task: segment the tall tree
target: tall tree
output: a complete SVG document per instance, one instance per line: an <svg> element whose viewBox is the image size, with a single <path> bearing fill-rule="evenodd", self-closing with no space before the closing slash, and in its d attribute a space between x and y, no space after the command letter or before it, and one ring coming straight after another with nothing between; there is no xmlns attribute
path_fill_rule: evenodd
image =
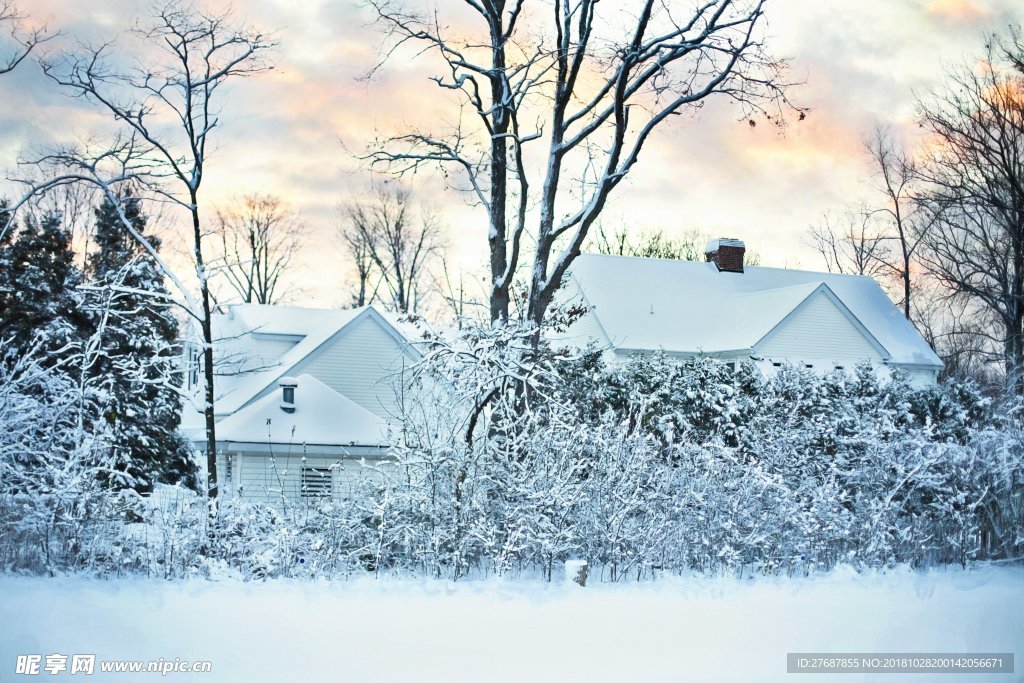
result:
<svg viewBox="0 0 1024 683"><path fill-rule="evenodd" d="M1012 31L1007 35L990 35L982 59L949 71L946 87L918 103L920 124L932 137L928 155L919 170L924 184L920 198L930 226L923 238L923 261L953 296L965 297L986 309L999 324L994 339L1000 344L1008 388L1024 393L1024 95L1024 49L1018 32Z"/></svg>
<svg viewBox="0 0 1024 683"><path fill-rule="evenodd" d="M303 243L306 226L279 198L270 195L250 194L238 200L232 205L217 210L218 237L223 273L230 289L245 303L275 304L288 295L287 273Z"/></svg>
<svg viewBox="0 0 1024 683"><path fill-rule="evenodd" d="M150 21L132 31L144 50L153 52L129 65L110 63L111 43L43 63L44 72L60 86L109 114L117 128L111 143L98 149L81 146L62 149L41 159L59 169L51 179L33 187L34 194L73 182L89 182L101 188L106 198L116 206L124 227L142 244L174 284L183 305L199 327L201 341L208 491L210 499L217 497L214 368L210 271L205 237L209 231L202 218L203 204L200 197L214 131L221 123L221 91L225 84L272 68L267 56L276 44L266 34L233 20L230 14L207 14L180 2L172 0L156 7ZM192 255L199 295L196 301L188 288L165 263L145 237L136 232L122 209L121 187L141 188L180 208L187 215L192 235Z"/></svg>
<svg viewBox="0 0 1024 683"><path fill-rule="evenodd" d="M110 439L108 460L113 464L109 479L116 486L149 492L155 482L195 484L196 467L188 444L179 433L182 406L178 324L173 312L173 301L164 284L159 266L125 227L114 203L107 199L95 210L94 250L88 258L90 285L86 295L86 309L96 330L96 355L89 369L95 383L104 388L100 408ZM146 219L136 198L122 200L123 211L136 233L145 235L154 249L159 249L160 239L146 233Z"/></svg>
<svg viewBox="0 0 1024 683"><path fill-rule="evenodd" d="M0 310L0 317L6 309L7 296L12 292L11 272L12 266L10 248L15 236L14 217L9 208L9 200L0 198L0 303L5 304Z"/></svg>
<svg viewBox="0 0 1024 683"><path fill-rule="evenodd" d="M913 319L913 300L914 270L918 248L927 231L927 226L919 223L924 217L914 199L915 182L918 177L917 165L913 158L888 129L880 127L865 142L865 147L873 163L879 182L879 188L885 198L885 204L873 212L872 217L884 219L887 223L885 252L882 256L883 262L899 285L901 295L899 303L908 321Z"/></svg>
<svg viewBox="0 0 1024 683"><path fill-rule="evenodd" d="M0 243L0 260L4 266L0 270L0 338L8 341L7 354L26 354L32 346L37 346L46 357L48 365L57 365L73 345L88 336L88 321L82 316L80 297L76 289L81 282L81 273L76 266L69 233L62 227L60 214L48 214L39 219L30 215L26 217L20 229Z"/></svg>
<svg viewBox="0 0 1024 683"><path fill-rule="evenodd" d="M932 323L922 319L922 311L931 306L929 301L915 307L914 294L920 283L921 270L918 253L922 238L927 231L922 223L925 217L915 199L918 174L916 163L890 129L878 126L862 143L877 180L875 188L883 199L879 202L868 202L845 210L837 214L826 213L819 224L812 226L805 243L819 253L830 272L859 274L875 278L896 301L906 318L922 329Z"/></svg>
<svg viewBox="0 0 1024 683"><path fill-rule="evenodd" d="M811 227L809 237L806 243L820 254L829 272L862 275L878 278L889 275L890 270L888 266L889 247L885 229L874 217L875 211L866 207L842 212L838 216L826 213L819 224Z"/></svg>
<svg viewBox="0 0 1024 683"><path fill-rule="evenodd" d="M351 303L358 308L369 304L376 299L379 286L379 280L376 276L376 271L371 246L357 226L349 220L347 215L348 209L344 208L342 212L346 215L338 230L338 235L346 255L355 268L358 285L352 293Z"/></svg>
<svg viewBox="0 0 1024 683"><path fill-rule="evenodd" d="M435 163L468 189L486 213L490 276L490 317L497 325L509 319L510 291L523 252L533 244L525 317L539 326L563 278L611 196L638 161L645 144L672 116L718 96L738 102L745 117L759 112L775 123L789 106L784 93L784 63L768 55L761 37L765 0L713 0L673 5L656 0L615 3L581 0L536 3L525 0L467 1L458 5L469 14L455 22L455 5L440 16L424 7L422 13L397 0L369 0L393 42L385 51L390 56L405 42L440 59L442 74L433 79L443 91L457 95L452 104L469 112L450 133L419 131L387 139L368 155L372 162L402 174ZM547 147L532 154L524 148L543 139ZM464 35L450 33L449 22L467 27ZM535 218L535 227L527 236L527 222Z"/></svg>
<svg viewBox="0 0 1024 683"><path fill-rule="evenodd" d="M381 185L373 188L366 199L350 203L345 209L345 223L342 227L341 237L355 263L360 279L358 299L365 303L371 303L375 297L380 297L389 309L399 313L415 312L426 287L431 281L429 266L440 254L443 242L441 225L435 215L415 202L409 189L392 185ZM376 277L372 293L367 291ZM382 287L387 295L379 294Z"/></svg>

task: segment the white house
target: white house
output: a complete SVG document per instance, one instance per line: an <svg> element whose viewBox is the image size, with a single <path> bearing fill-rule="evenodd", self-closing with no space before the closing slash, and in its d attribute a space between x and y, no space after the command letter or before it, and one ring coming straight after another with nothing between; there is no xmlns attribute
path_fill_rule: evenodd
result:
<svg viewBox="0 0 1024 683"><path fill-rule="evenodd" d="M390 421L398 412L397 376L403 365L415 361L419 355L396 325L371 306L348 311L246 304L231 306L213 319L216 377L215 382L218 453L217 474L222 492L249 499L311 501L340 494L360 476L371 476L375 466L387 466ZM201 452L206 446L200 396L203 389L195 344L191 346L193 358L188 384L197 399L185 408L183 427Z"/></svg>
<svg viewBox="0 0 1024 683"><path fill-rule="evenodd" d="M639 352L661 351L681 358L702 354L730 361L754 360L767 372L785 363L800 364L824 373L868 360L884 375L892 368L902 368L916 384L934 383L943 363L871 277L745 266L745 246L740 240L722 239L708 243L705 263L589 254L578 256L563 283L562 303L582 303L589 311L570 328L568 339L574 343L594 341L617 359Z"/></svg>

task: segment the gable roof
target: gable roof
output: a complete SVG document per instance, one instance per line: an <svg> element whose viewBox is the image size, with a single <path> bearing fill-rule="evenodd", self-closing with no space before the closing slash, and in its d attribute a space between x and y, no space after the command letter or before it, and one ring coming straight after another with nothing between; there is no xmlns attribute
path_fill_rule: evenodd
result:
<svg viewBox="0 0 1024 683"><path fill-rule="evenodd" d="M415 357L416 351L395 324L386 318L372 306L343 310L303 308L272 305L242 304L229 307L226 314L215 315L213 331L217 372L215 414L222 415L233 413L272 390L278 379L289 374L299 364L318 353L363 320L373 320L383 328L403 351ZM267 350L265 342L275 340L282 342Z"/></svg>
<svg viewBox="0 0 1024 683"><path fill-rule="evenodd" d="M304 374L295 378L295 412L288 413L280 408L280 392L270 392L217 423L218 441L247 443L344 446L384 446L387 440L387 422L343 396L310 375Z"/></svg>
<svg viewBox="0 0 1024 683"><path fill-rule="evenodd" d="M573 263L566 282L567 297L584 296L612 346L619 350L662 350L672 353L720 353L749 351L814 293L825 292L880 351L889 363L941 367L942 362L871 277L748 266L743 273L720 272L713 263L590 254L581 254Z"/></svg>
<svg viewBox="0 0 1024 683"><path fill-rule="evenodd" d="M811 304L813 299L819 295L827 299L835 308L850 324L863 339L886 361L891 360L891 356L885 348L863 324L835 294L826 283L821 283L812 289L810 293L755 343L752 347L758 347L775 333L781 331L787 321L797 316L800 312ZM809 284L796 286L792 289L803 289L814 285ZM763 294L769 297L773 295L773 290L769 290Z"/></svg>

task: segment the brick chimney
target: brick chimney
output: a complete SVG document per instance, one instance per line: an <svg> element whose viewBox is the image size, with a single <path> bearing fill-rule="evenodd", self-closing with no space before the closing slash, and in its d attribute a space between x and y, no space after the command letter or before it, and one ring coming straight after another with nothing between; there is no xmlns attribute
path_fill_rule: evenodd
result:
<svg viewBox="0 0 1024 683"><path fill-rule="evenodd" d="M715 263L719 271L744 273L744 262L745 246L742 240L731 238L719 238L710 240L705 249L706 261Z"/></svg>

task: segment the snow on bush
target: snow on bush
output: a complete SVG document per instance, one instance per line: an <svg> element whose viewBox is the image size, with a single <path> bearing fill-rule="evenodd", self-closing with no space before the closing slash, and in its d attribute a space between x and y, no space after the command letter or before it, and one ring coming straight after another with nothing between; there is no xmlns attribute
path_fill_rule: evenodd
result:
<svg viewBox="0 0 1024 683"><path fill-rule="evenodd" d="M471 329L454 341L431 340L420 364L407 375L405 418L395 434L394 460L341 499L304 506L279 499L257 502L223 499L212 516L204 499L182 488L160 486L150 498L89 486L91 460L78 455L87 438L70 450L51 451L76 477L38 479L18 454L34 447L33 435L66 427L25 381L6 383L0 408L2 468L0 567L29 572L84 570L100 574L130 573L161 577L230 575L243 578L342 576L372 572L450 578L527 574L558 580L566 560L587 560L592 581L644 580L660 573L807 574L846 564L862 568L946 564L1024 555L1024 463L1019 409L1012 403L994 403L966 384L913 388L900 376L882 384L868 366L821 377L791 366L766 379L752 365L737 368L707 358L677 362L654 354L607 366L596 349L581 353L534 346L533 331L510 327Z"/></svg>

